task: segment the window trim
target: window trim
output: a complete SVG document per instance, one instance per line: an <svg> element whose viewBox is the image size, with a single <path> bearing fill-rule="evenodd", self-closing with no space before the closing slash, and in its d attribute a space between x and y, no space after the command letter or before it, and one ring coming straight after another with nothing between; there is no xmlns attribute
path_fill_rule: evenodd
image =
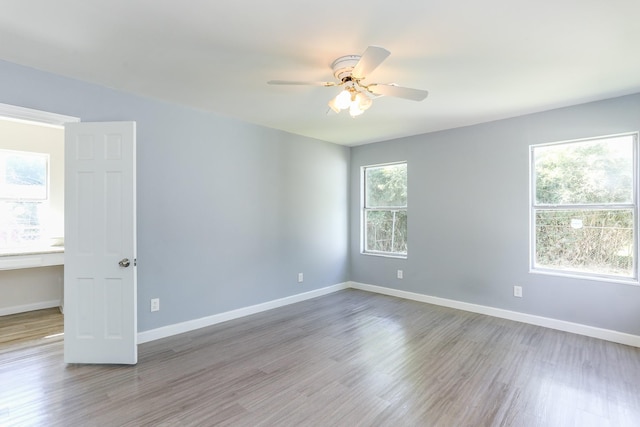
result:
<svg viewBox="0 0 640 427"><path fill-rule="evenodd" d="M634 285L640 285L638 270L638 255L640 250L639 221L639 199L640 186L638 166L639 146L640 140L638 131L590 137L529 145L529 237L530 241L529 250L529 273L591 280ZM634 239L632 276L626 276L610 275L602 273L586 272L540 267L536 266L536 211L545 210L583 209L588 210L606 209L604 210L627 209L632 210ZM628 136L632 137L633 145L632 158L633 180L632 203L595 204L582 204L536 205L536 175L534 151L536 148L610 139Z"/></svg>
<svg viewBox="0 0 640 427"><path fill-rule="evenodd" d="M386 163L372 164L361 166L360 175L360 190L361 194L360 221L360 253L363 255L383 257L387 258L406 259L408 258L408 253L389 252L366 250L366 241L367 237L366 224L366 211L381 210L398 212L399 211L404 211L408 213L408 200L406 206L387 206L383 207L367 208L366 203L366 169L372 168L399 165L403 164L406 165L407 173L407 188L408 186L408 161L404 160L403 161L387 162Z"/></svg>

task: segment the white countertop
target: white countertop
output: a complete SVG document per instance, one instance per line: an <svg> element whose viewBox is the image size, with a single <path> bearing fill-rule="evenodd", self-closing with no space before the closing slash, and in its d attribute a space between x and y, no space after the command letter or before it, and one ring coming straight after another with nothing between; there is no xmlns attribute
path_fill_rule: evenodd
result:
<svg viewBox="0 0 640 427"><path fill-rule="evenodd" d="M60 246L50 246L47 247L12 248L10 252L4 253L0 253L0 270L18 269L49 266L56 265L64 265L64 247Z"/></svg>

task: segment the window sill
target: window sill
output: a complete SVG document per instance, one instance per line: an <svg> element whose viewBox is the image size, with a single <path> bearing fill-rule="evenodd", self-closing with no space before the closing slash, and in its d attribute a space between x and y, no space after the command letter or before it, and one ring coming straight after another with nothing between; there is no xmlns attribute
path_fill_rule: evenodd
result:
<svg viewBox="0 0 640 427"><path fill-rule="evenodd" d="M546 269L534 268L529 269L529 274L536 274L560 277L565 277L575 279L581 279L585 280L605 282L629 285L638 286L640 283L637 279L611 276L600 276L593 274L580 274L567 271Z"/></svg>
<svg viewBox="0 0 640 427"><path fill-rule="evenodd" d="M388 258L403 259L407 259L407 255L399 254L387 253L367 252L361 252L361 255L371 256Z"/></svg>
<svg viewBox="0 0 640 427"><path fill-rule="evenodd" d="M0 270L6 270L30 268L60 265L64 265L64 247L49 247L45 248L35 248L13 249L11 253L4 253L0 254Z"/></svg>

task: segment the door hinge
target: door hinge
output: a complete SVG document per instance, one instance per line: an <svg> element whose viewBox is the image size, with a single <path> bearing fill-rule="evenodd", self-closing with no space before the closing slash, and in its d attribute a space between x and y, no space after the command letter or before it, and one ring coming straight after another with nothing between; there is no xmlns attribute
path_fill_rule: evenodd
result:
<svg viewBox="0 0 640 427"><path fill-rule="evenodd" d="M137 266L137 258L134 258L133 263L134 266Z"/></svg>

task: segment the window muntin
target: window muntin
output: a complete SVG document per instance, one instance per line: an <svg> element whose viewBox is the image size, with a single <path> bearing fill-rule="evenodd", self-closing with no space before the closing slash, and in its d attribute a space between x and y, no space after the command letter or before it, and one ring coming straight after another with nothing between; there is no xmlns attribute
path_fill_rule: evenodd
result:
<svg viewBox="0 0 640 427"><path fill-rule="evenodd" d="M607 137L535 146L531 146L532 170L532 270L637 281L637 170L637 133Z"/></svg>
<svg viewBox="0 0 640 427"><path fill-rule="evenodd" d="M9 249L38 245L43 238L45 231L46 210L48 206L48 181L49 155L44 153L26 152L0 149L0 251L5 251Z"/></svg>
<svg viewBox="0 0 640 427"><path fill-rule="evenodd" d="M363 168L364 197L363 210L363 253L402 257L407 257L407 163L395 163L382 165L368 166Z"/></svg>

